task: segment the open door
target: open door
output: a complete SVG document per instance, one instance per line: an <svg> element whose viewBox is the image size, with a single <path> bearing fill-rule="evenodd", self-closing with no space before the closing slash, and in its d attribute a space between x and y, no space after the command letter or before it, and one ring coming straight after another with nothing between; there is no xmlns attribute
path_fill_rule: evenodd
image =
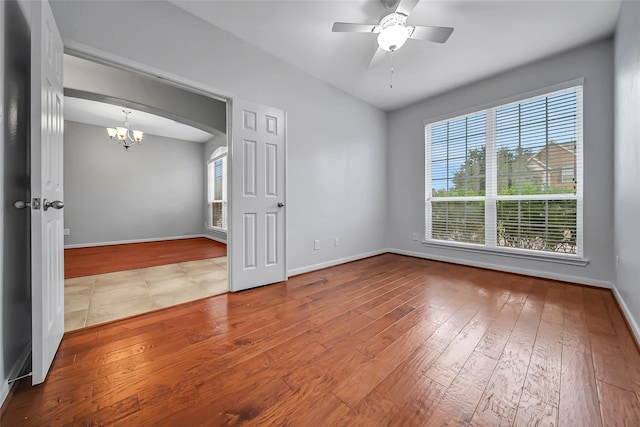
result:
<svg viewBox="0 0 640 427"><path fill-rule="evenodd" d="M32 384L38 384L44 381L64 333L63 212L63 177L63 44L51 10L47 1L35 1L30 3L32 8L31 60L31 228L32 310Z"/></svg>
<svg viewBox="0 0 640 427"><path fill-rule="evenodd" d="M286 260L286 210L285 206L286 160L285 147L286 137L285 112L279 109L255 104L235 98L232 102L232 135L230 159L231 173L230 240L229 245L230 291L238 291L282 281L287 279Z"/></svg>

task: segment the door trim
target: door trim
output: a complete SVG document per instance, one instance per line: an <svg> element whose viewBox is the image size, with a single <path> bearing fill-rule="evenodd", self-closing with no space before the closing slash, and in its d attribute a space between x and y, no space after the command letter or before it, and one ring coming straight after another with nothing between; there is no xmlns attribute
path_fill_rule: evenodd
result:
<svg viewBox="0 0 640 427"><path fill-rule="evenodd" d="M227 186L231 189L231 183L233 156L233 133L232 129L233 111L233 102L238 96L230 92L151 66L75 41L63 39L64 53L106 65L164 81L169 84L218 100L226 102L227 129L228 165L227 174L229 178ZM233 207L233 194L228 193L229 218L227 242L228 253L234 250L234 246L230 231L233 224L231 211ZM285 246L284 263L285 280L289 278L288 269L288 252L287 214L285 218L284 235ZM285 150L285 182L288 182L288 150ZM228 287L231 292L233 278L231 273L232 269L228 265ZM285 127L288 122L287 110L283 109L285 117ZM288 200L288 186L285 184L285 200ZM285 129L285 147L288 141L286 128ZM228 256L227 259L229 264L232 257Z"/></svg>

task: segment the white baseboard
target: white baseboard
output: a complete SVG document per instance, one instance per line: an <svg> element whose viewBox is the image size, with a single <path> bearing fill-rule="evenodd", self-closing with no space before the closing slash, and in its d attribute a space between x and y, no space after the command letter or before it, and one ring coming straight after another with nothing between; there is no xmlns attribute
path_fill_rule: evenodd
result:
<svg viewBox="0 0 640 427"><path fill-rule="evenodd" d="M615 297L617 301L623 312L623 314L631 328L637 343L640 343L640 328L635 318L622 297L615 286L613 286L612 290Z"/></svg>
<svg viewBox="0 0 640 427"><path fill-rule="evenodd" d="M312 265L296 268L288 270L288 276L290 277L326 268L362 259L367 258L378 255L388 252L385 248L380 250L359 254L352 256L343 258L329 261Z"/></svg>
<svg viewBox="0 0 640 427"><path fill-rule="evenodd" d="M560 274L537 270L533 270L496 264L465 260L461 260L456 258L429 254L399 249L389 248L386 252L433 260L484 268L536 277L556 280L585 285L610 289L614 288L613 283L607 281L592 279L576 276Z"/></svg>
<svg viewBox="0 0 640 427"><path fill-rule="evenodd" d="M213 235L207 234L206 233L202 235L202 237L207 238L214 241L225 244L227 244L226 240L222 238Z"/></svg>
<svg viewBox="0 0 640 427"><path fill-rule="evenodd" d="M207 237L211 237L203 234L197 234L195 235L174 236L166 237L151 238L141 239L136 239L117 241L75 244L64 245L64 249L94 247L101 246L105 246L136 243L154 242L172 240L176 240L194 238Z"/></svg>
<svg viewBox="0 0 640 427"><path fill-rule="evenodd" d="M9 384L7 380L18 377L23 370L27 363L31 355L32 346L30 341L27 346L26 345L21 354L16 362L9 372L7 377L0 386L0 407L4 404L5 400L9 394L11 387L15 384Z"/></svg>

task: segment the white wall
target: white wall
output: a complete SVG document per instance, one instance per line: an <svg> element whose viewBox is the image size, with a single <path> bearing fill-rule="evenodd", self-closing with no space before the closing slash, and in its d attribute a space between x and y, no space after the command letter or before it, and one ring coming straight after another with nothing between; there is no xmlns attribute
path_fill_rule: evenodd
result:
<svg viewBox="0 0 640 427"><path fill-rule="evenodd" d="M178 140L145 134L142 145L132 147L127 151L114 141L109 140L104 128L65 120L64 149L65 215L65 227L70 229L71 235L65 237L65 245L80 245L135 240L158 239L174 237L201 235L204 218L202 209L204 173L203 158L204 144Z"/></svg>
<svg viewBox="0 0 640 427"><path fill-rule="evenodd" d="M551 57L446 93L389 114L389 222L387 241L391 248L433 258L543 276L584 283L611 287L614 279L614 267L611 252L613 245L613 51L611 41L607 40ZM584 94L584 256L590 260L586 267L465 252L450 249L425 247L411 239L414 232L424 237L424 121L581 77L585 77Z"/></svg>
<svg viewBox="0 0 640 427"><path fill-rule="evenodd" d="M383 112L329 85L222 30L218 29L166 2L56 1L51 5L65 42L85 45L200 84L259 103L281 108L287 112L288 198L288 266L290 271L297 272L304 268L376 251L384 247L384 231L386 220L386 120ZM321 240L321 250L313 251L313 239ZM341 245L334 248L332 241L334 237L341 237Z"/></svg>
<svg viewBox="0 0 640 427"><path fill-rule="evenodd" d="M640 330L638 324L640 320L640 265L639 260L640 224L639 220L640 216L640 32L640 2L625 1L622 6L615 38L615 110L616 114L615 127L615 243L614 254L620 258L616 278L616 289L618 296L637 337L640 339Z"/></svg>

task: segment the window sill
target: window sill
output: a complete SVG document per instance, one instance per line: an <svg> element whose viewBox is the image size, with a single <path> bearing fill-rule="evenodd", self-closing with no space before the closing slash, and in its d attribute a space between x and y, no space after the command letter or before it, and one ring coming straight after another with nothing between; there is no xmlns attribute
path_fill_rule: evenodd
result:
<svg viewBox="0 0 640 427"><path fill-rule="evenodd" d="M423 241L422 244L425 247L430 247L448 249L452 249L467 252L482 254L495 255L523 259L550 262L568 265L585 266L589 264L589 260L575 255L563 254L554 254L539 253L532 251L512 248L508 249L504 248L489 248L477 245L453 242L435 241Z"/></svg>

